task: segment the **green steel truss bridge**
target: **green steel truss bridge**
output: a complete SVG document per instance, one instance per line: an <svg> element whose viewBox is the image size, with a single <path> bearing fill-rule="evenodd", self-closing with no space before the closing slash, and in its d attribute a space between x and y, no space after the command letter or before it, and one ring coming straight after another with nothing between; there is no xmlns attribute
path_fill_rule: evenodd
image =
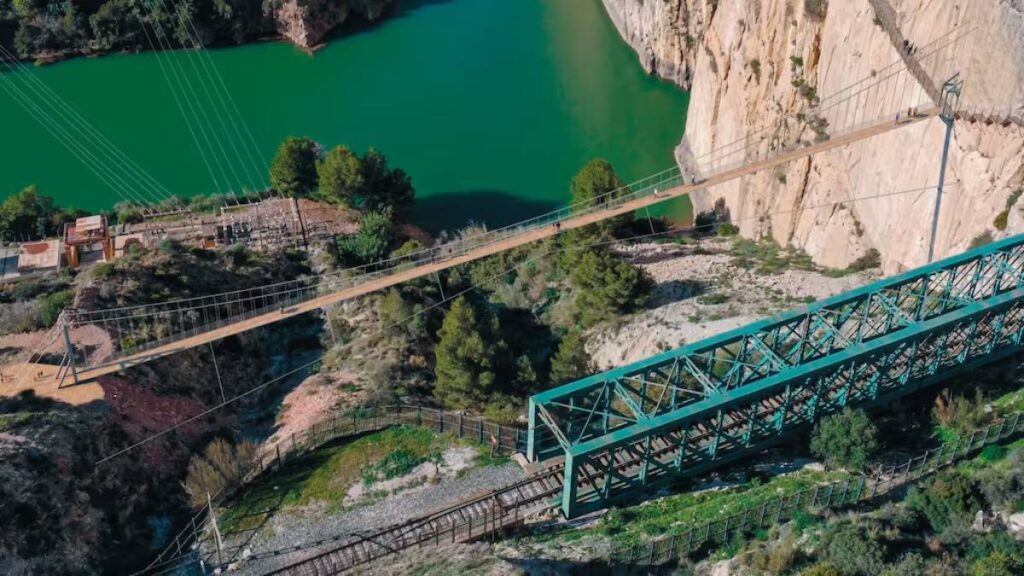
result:
<svg viewBox="0 0 1024 576"><path fill-rule="evenodd" d="M1020 351L1024 325L1024 235L1019 235L747 326L533 396L529 404L528 459L565 458L560 506L566 518L600 508L676 479L697 474L758 451L808 427L821 417L852 406L869 408Z"/></svg>

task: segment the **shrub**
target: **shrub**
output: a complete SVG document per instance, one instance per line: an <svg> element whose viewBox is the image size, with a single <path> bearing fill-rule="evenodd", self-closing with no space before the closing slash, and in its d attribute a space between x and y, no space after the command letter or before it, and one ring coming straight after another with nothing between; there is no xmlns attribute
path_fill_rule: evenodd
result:
<svg viewBox="0 0 1024 576"><path fill-rule="evenodd" d="M993 222L993 227L997 230L1002 231L1007 228L1009 212L1008 210L1003 210L996 216Z"/></svg>
<svg viewBox="0 0 1024 576"><path fill-rule="evenodd" d="M207 505L207 496L216 497L221 491L235 486L242 478L258 454L258 448L254 443L243 442L233 446L226 440L219 438L209 444L202 455L194 455L189 462L185 484L191 505L196 509L200 509Z"/></svg>
<svg viewBox="0 0 1024 576"><path fill-rule="evenodd" d="M362 471L362 479L364 484L368 486L380 480L388 480L409 474L418 466L428 459L421 456L410 450L404 448L400 448L389 453L378 463L365 467Z"/></svg>
<svg viewBox="0 0 1024 576"><path fill-rule="evenodd" d="M811 447L812 452L824 459L830 466L863 469L867 464L868 458L878 449L877 428L863 410L847 410L841 413L825 417L816 425L812 434Z"/></svg>
<svg viewBox="0 0 1024 576"><path fill-rule="evenodd" d="M805 15L810 19L816 21L823 21L827 14L828 4L827 0L804 0L804 5Z"/></svg>
<svg viewBox="0 0 1024 576"><path fill-rule="evenodd" d="M800 572L800 576L844 576L844 574L831 564L827 563L818 563Z"/></svg>
<svg viewBox="0 0 1024 576"><path fill-rule="evenodd" d="M968 249L974 249L982 247L989 244L995 241L991 232L986 230L975 237L969 244Z"/></svg>
<svg viewBox="0 0 1024 576"><path fill-rule="evenodd" d="M730 237L735 236L739 234L739 227L733 224L729 223L718 224L717 231L717 235L721 237Z"/></svg>
<svg viewBox="0 0 1024 576"><path fill-rule="evenodd" d="M572 330L563 337L559 344L557 351L552 360L550 378L552 384L560 384L580 379L592 373L594 369L592 360L585 347L585 342L581 333L576 330Z"/></svg>
<svg viewBox="0 0 1024 576"><path fill-rule="evenodd" d="M823 535L822 544L822 556L833 566L846 576L874 576L880 573L884 564L884 551L881 543L865 535L862 529L852 524L842 524L829 530Z"/></svg>
<svg viewBox="0 0 1024 576"><path fill-rule="evenodd" d="M387 211L381 212L369 212L362 217L359 229L355 235L339 239L337 245L342 262L346 265L352 266L369 264L384 259L388 254L388 249L393 239L394 229L391 213Z"/></svg>
<svg viewBox="0 0 1024 576"><path fill-rule="evenodd" d="M849 267L850 270L857 272L881 267L881 259L879 251L877 249L871 248L853 262Z"/></svg>
<svg viewBox="0 0 1024 576"><path fill-rule="evenodd" d="M623 313L630 312L643 305L647 298L653 283L644 270L620 259L608 249L591 249L576 257L570 278L577 293L574 304L581 323L587 327L612 319Z"/></svg>
<svg viewBox="0 0 1024 576"><path fill-rule="evenodd" d="M923 515L935 532L941 532L955 524L969 522L974 513L981 508L982 503L974 483L970 478L960 472L954 470L942 472L925 485L912 488L906 500L911 509Z"/></svg>
<svg viewBox="0 0 1024 576"><path fill-rule="evenodd" d="M979 487L987 502L995 509L1015 511L1024 500L1024 449L1016 449L1006 456L1001 466L984 468L978 475Z"/></svg>
<svg viewBox="0 0 1024 576"><path fill-rule="evenodd" d="M991 420L991 415L985 411L985 400L981 391L977 389L973 398L962 396L954 396L949 389L944 389L936 398L932 413L933 417L937 424L944 428L955 431L961 434L966 434L983 426Z"/></svg>
<svg viewBox="0 0 1024 576"><path fill-rule="evenodd" d="M64 290L44 296L40 300L40 306L41 320L45 326L53 326L56 322L61 312L72 303L74 296L72 291L68 290Z"/></svg>
<svg viewBox="0 0 1024 576"><path fill-rule="evenodd" d="M917 553L907 553L901 558L899 562L887 568L882 574L884 576L920 576L927 573L928 564L924 557Z"/></svg>

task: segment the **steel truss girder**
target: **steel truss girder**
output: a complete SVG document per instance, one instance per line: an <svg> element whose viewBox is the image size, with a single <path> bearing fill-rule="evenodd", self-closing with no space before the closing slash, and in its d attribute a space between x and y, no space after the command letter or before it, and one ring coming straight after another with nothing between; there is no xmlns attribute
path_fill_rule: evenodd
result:
<svg viewBox="0 0 1024 576"><path fill-rule="evenodd" d="M530 437L527 456L534 461L567 451L561 443L551 441L559 428L572 448L667 415L677 414L688 405L707 401L872 342L896 337L921 323L971 306L975 303L1024 286L1024 235L1020 235L917 269L863 287L657 356L535 395L530 400ZM551 417L545 422L538 421L537 412L542 405ZM574 434L563 434L569 428Z"/></svg>
<svg viewBox="0 0 1024 576"><path fill-rule="evenodd" d="M578 445L567 452L565 486L578 484L581 470L593 470L595 462L633 462L616 469L614 475L589 474L586 489L565 489L561 505L567 518L604 506L680 477L697 474L766 447L828 415L849 406L867 406L888 401L941 380L1020 351L1024 330L1024 288L1018 288L917 324L897 336L873 340L756 383L686 407L673 418L655 418Z"/></svg>

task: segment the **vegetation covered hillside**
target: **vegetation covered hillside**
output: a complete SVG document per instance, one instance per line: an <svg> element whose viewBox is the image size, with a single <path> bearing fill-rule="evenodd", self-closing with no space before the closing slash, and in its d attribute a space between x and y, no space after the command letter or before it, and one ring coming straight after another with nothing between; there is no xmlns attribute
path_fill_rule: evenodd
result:
<svg viewBox="0 0 1024 576"><path fill-rule="evenodd" d="M202 45L241 43L253 37L275 34L289 25L286 18L277 14L288 1L278 0L186 0L167 2L120 0L93 0L82 2L50 2L42 0L1 0L0 5L0 43L24 58L103 52L115 50L161 50L180 47L193 47L196 42ZM294 8L294 18L308 18L329 30L352 10L369 16L377 14L385 1L324 0L309 3L311 12L307 17L301 8Z"/></svg>

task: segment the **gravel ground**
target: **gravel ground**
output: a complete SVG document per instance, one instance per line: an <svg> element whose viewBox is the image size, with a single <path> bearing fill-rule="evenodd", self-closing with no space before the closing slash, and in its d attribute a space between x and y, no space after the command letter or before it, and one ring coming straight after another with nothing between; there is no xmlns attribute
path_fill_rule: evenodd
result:
<svg viewBox="0 0 1024 576"><path fill-rule="evenodd" d="M625 319L619 325L596 328L587 347L599 369L609 369L641 360L669 349L711 337L781 312L797 308L809 301L822 299L857 287L877 279L877 271L862 272L836 278L814 271L790 269L774 274L759 274L753 270L737 267L728 251L731 243L720 240L704 240L695 245L681 246L670 244L644 243L621 247L620 251L648 272L657 285L648 307ZM710 300L719 296L722 301Z"/></svg>
<svg viewBox="0 0 1024 576"><path fill-rule="evenodd" d="M459 478L451 478L434 485L425 485L395 494L369 505L331 515L324 509L307 508L277 513L252 539L247 545L249 559L237 565L238 574L260 574L272 569L281 567L330 549L338 540L352 534L376 530L406 521L487 491L513 483L526 477L525 472L516 464L511 463L501 466L492 466L474 469ZM326 539L330 540L319 545L290 553L286 550ZM285 551L278 555L272 555L275 551Z"/></svg>

